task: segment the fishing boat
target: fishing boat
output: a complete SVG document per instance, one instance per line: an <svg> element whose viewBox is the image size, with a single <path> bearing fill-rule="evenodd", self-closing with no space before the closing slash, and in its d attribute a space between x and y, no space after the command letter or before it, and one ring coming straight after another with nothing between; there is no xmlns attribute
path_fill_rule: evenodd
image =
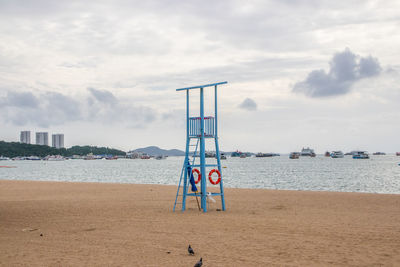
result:
<svg viewBox="0 0 400 267"><path fill-rule="evenodd" d="M369 159L369 156L367 152L365 151L354 151L353 154L353 159Z"/></svg>
<svg viewBox="0 0 400 267"><path fill-rule="evenodd" d="M343 152L341 151L332 151L330 156L332 157L330 158L343 158L344 156Z"/></svg>
<svg viewBox="0 0 400 267"><path fill-rule="evenodd" d="M43 159L45 160L50 161L63 161L66 159L63 156L59 155L52 155L51 156L47 156Z"/></svg>
<svg viewBox="0 0 400 267"><path fill-rule="evenodd" d="M210 151L206 151L205 154L205 158L215 158L216 156L216 154L214 152Z"/></svg>
<svg viewBox="0 0 400 267"><path fill-rule="evenodd" d="M373 155L386 155L386 153L382 152L374 152Z"/></svg>
<svg viewBox="0 0 400 267"><path fill-rule="evenodd" d="M231 157L240 157L242 153L242 152L238 150L236 151L231 153Z"/></svg>
<svg viewBox="0 0 400 267"><path fill-rule="evenodd" d="M280 156L280 154L274 153L260 153L262 152L258 153L254 156L259 157L269 157Z"/></svg>
<svg viewBox="0 0 400 267"><path fill-rule="evenodd" d="M301 153L300 151L300 156L304 156L315 157L316 155L313 149L311 149L308 147L306 148L302 148Z"/></svg>
<svg viewBox="0 0 400 267"><path fill-rule="evenodd" d="M301 153L299 152L292 152L289 154L289 158L292 159L299 159Z"/></svg>
<svg viewBox="0 0 400 267"><path fill-rule="evenodd" d="M34 161L41 160L41 158L37 156L28 156L30 157L26 157L25 160L30 160Z"/></svg>

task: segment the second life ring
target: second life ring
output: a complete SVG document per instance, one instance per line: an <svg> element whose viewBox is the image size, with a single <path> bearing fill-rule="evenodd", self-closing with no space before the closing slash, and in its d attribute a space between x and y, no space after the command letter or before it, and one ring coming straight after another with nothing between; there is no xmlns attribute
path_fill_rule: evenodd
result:
<svg viewBox="0 0 400 267"><path fill-rule="evenodd" d="M193 169L192 171L192 175L193 173L197 173L198 178L199 179L195 180L195 184L198 184L200 182L201 178L201 174L199 170L197 169Z"/></svg>
<svg viewBox="0 0 400 267"><path fill-rule="evenodd" d="M212 170L211 170L208 177L210 182L214 185L216 185L220 183L221 181L221 174L219 170L218 169L214 169ZM215 171L218 175L218 177L217 181L215 181L212 179L212 175Z"/></svg>

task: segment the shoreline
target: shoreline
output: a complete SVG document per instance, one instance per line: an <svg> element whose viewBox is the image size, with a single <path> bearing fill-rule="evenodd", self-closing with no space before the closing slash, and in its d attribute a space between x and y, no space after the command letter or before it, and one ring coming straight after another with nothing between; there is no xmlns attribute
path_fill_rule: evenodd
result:
<svg viewBox="0 0 400 267"><path fill-rule="evenodd" d="M67 183L78 184L82 183L87 184L124 185L128 185L159 186L164 186L173 187L177 188L178 184L165 184L147 183L149 184L143 183L134 183L126 182L128 183L114 182L109 182L95 181L97 182L89 181L71 181L49 180L18 180L0 179L0 181L13 182L37 182L42 183L40 182L47 183ZM340 191L318 190L313 190L291 189L284 189L262 188L238 187L230 187L224 186L224 191L225 189L242 190L240 189L247 190L259 190L276 191L280 191L287 192L285 191L302 192L310 192L333 193L339 193L360 194L385 195L400 196L400 193L382 193L378 192L352 191Z"/></svg>
<svg viewBox="0 0 400 267"><path fill-rule="evenodd" d="M66 265L98 265L193 266L201 256L206 266L320 265L342 266L347 265L400 265L400 195L373 193L260 189L241 189L225 188L227 212L217 211L221 203L211 204L208 213L198 212L195 198L188 198L186 212L172 212L177 186L167 185L120 184L114 183L42 181L0 180L0 263L7 265L31 265L35 266ZM193 257L187 255L187 244L192 245L197 256Z"/></svg>

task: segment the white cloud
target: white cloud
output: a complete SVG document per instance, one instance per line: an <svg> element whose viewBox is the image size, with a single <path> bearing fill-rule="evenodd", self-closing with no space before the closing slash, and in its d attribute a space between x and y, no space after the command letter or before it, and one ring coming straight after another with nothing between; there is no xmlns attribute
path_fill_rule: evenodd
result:
<svg viewBox="0 0 400 267"><path fill-rule="evenodd" d="M352 85L356 82L365 78L376 76L380 74L382 69L377 59L370 56L368 57L361 57L353 53L347 48L345 51L335 54L330 62L330 68L328 72L321 70L314 70L308 74L307 78L304 81L296 83L293 88L293 91L297 93L302 93L311 97L324 97L342 95L350 92Z"/></svg>
<svg viewBox="0 0 400 267"><path fill-rule="evenodd" d="M252 99L251 98L247 98L238 106L242 109L249 110L249 111L253 111L257 110L257 106L256 102Z"/></svg>
<svg viewBox="0 0 400 267"><path fill-rule="evenodd" d="M85 3L78 1L0 1L0 94L2 139L15 140L21 127L64 127L71 145L93 139L93 130L100 145L114 145L125 149L152 144L168 147L183 144L185 96L175 92L175 88L217 81L228 80L228 85L219 91L221 144L226 145L225 150L235 149L245 136L251 136L240 150L260 149L262 144L267 151L274 145L277 152L294 149L287 143L294 138L307 145L341 142L350 147L351 142L337 133L326 121L344 129L351 130L348 124L359 125L361 129L373 128L376 119L366 120L365 113L353 114L353 108L357 103L372 104L367 99L387 104L374 104L366 111L371 116L381 116L388 118L380 131L391 137L389 122L399 110L392 100L396 98L398 80L385 72L375 75L389 66L396 72L400 70L397 50L400 45L398 12L400 5L399 1L385 1L385 5L375 1L348 1L344 2L320 1L211 1L205 2L185 1L100 1ZM331 66L326 66L333 54L347 46L361 56L354 60L349 56L344 63L336 58ZM250 96L258 108L253 112L244 112L237 105ZM369 136L377 145L395 143L395 138L376 138L381 133L375 132ZM333 99L314 96L340 95L340 111L326 111L326 105L339 105ZM302 94L293 94L291 90L298 81L303 81ZM243 128L233 119L242 119ZM190 106L197 112L197 102ZM326 137L330 141L323 141L320 136Z"/></svg>

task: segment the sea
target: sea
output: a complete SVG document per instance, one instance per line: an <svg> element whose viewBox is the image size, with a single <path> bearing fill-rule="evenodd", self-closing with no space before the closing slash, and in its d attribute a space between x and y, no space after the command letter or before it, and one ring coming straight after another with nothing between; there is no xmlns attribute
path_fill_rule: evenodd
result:
<svg viewBox="0 0 400 267"><path fill-rule="evenodd" d="M241 158L230 158L221 161L223 182L225 188L246 188L292 190L354 192L400 194L400 158L393 155L371 155L369 159L354 159L350 156L335 159L321 155L314 158L304 157L297 159L289 159L288 154L274 157L259 158L255 157ZM0 180L64 181L69 182L90 182L113 183L146 184L178 185L185 157L169 157L163 160L149 159L88 160L42 161L0 161ZM207 164L216 164L216 159L207 159ZM208 186L214 186L209 183Z"/></svg>

